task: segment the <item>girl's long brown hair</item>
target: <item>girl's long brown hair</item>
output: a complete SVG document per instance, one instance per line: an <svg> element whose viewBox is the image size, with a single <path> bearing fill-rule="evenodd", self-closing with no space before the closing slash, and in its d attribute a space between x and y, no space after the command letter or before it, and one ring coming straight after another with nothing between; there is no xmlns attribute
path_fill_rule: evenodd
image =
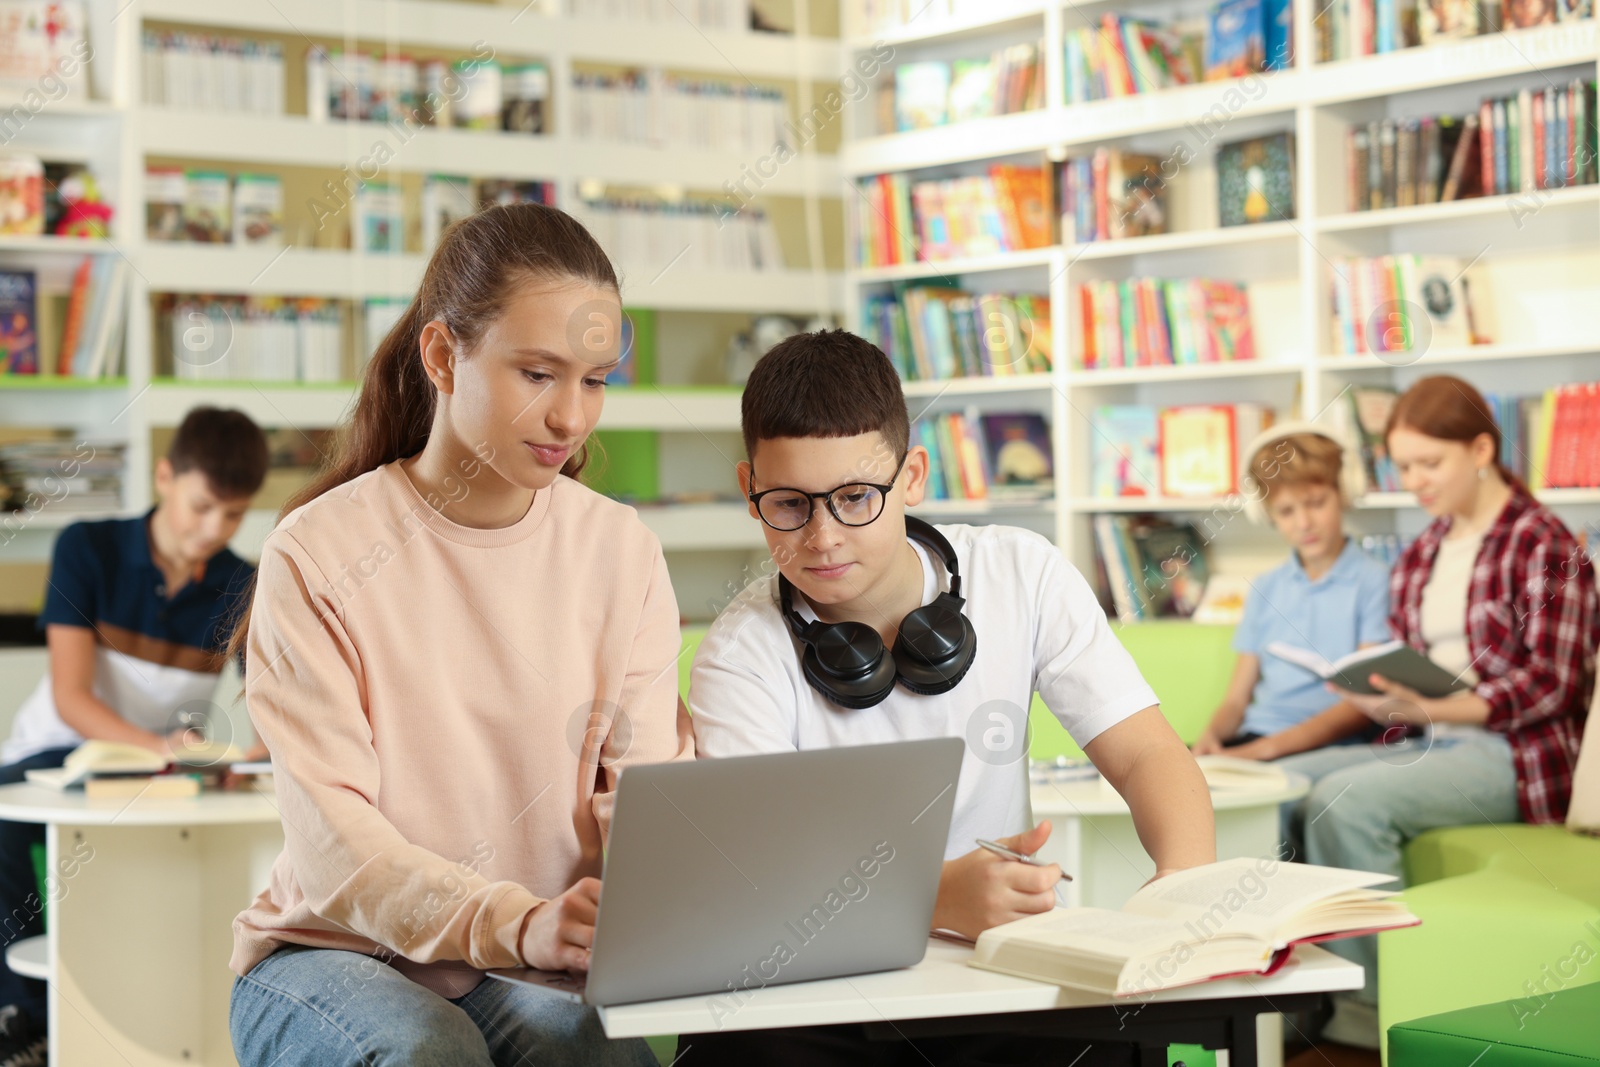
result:
<svg viewBox="0 0 1600 1067"><path fill-rule="evenodd" d="M435 320L445 323L463 351L470 352L490 324L502 313L516 287L531 281L583 282L618 292L617 274L604 251L582 224L560 209L531 203L495 206L461 220L445 231L425 270L417 295L368 361L353 414L338 435L336 446L312 480L282 506L278 519L335 488L381 466L419 453L428 442L438 396L421 363L420 338L423 327ZM253 576L240 601L227 646L227 658L238 656L245 644L255 583ZM588 461L587 443L563 464L562 473L576 478Z"/></svg>
<svg viewBox="0 0 1600 1067"><path fill-rule="evenodd" d="M1509 468L1501 454L1501 433L1491 408L1477 388L1463 379L1448 375L1435 375L1419 379L1399 397L1390 414L1384 433L1385 445L1394 429L1405 427L1428 437L1470 445L1482 434L1489 435L1494 447L1493 462L1501 477L1514 488L1526 491L1525 485Z"/></svg>

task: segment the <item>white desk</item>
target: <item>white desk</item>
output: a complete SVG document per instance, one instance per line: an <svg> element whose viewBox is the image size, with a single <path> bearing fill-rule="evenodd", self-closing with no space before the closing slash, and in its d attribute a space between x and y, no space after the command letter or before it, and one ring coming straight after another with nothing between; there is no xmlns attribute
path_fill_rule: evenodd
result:
<svg viewBox="0 0 1600 1067"><path fill-rule="evenodd" d="M1154 867L1138 838L1126 802L1108 785L1097 779L1031 787L1031 802L1035 821L1051 820L1052 835L1038 855L1043 861L1059 863L1075 880L1065 884L1065 902L1070 906L1090 906L1117 909L1154 874ZM1272 791L1212 790L1211 797L1215 814L1218 860L1246 857L1277 857L1280 843L1279 805L1305 796L1310 789L1306 776L1290 772L1288 787Z"/></svg>
<svg viewBox="0 0 1600 1067"><path fill-rule="evenodd" d="M138 1067L236 1064L227 1028L233 917L266 885L270 867L284 844L279 815L269 795L246 792L209 793L190 799L97 800L26 784L0 786L0 819L45 824L50 887L45 951L36 944L13 945L13 951L47 973L51 1067L110 1064Z"/></svg>
<svg viewBox="0 0 1600 1067"><path fill-rule="evenodd" d="M1270 977L1234 978L1119 1000L969 967L970 947L932 938L924 960L912 968L758 989L730 1014L726 1001L714 1012L719 997L704 995L599 1009L606 1033L612 1038L711 1032L721 1030L741 1030L850 1023L897 1023L900 1030L911 1033L910 1020L946 1020L941 1030L983 1029L983 1017L1055 1012L1069 1026L1077 1015L1088 1025L1125 1026L1124 1041L1143 1027L1168 1026L1163 1015L1199 1019L1209 1012L1249 1019L1249 1057L1234 1056L1235 1067L1245 1058L1254 1063L1254 1013L1273 1010L1261 1001L1285 1005L1297 997L1361 988L1362 968L1316 946L1299 946L1289 964Z"/></svg>

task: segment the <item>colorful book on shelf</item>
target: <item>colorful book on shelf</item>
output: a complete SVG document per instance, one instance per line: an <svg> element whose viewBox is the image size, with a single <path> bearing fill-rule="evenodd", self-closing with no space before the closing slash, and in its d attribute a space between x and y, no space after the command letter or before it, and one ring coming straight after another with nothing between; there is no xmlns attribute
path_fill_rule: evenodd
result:
<svg viewBox="0 0 1600 1067"><path fill-rule="evenodd" d="M1102 15L1098 26L1084 25L1064 34L1065 86L1068 104L1133 95L1200 81L1200 53L1203 34L1184 24L1161 24L1139 17L1108 12Z"/></svg>
<svg viewBox="0 0 1600 1067"><path fill-rule="evenodd" d="M894 129L903 132L1037 108L1043 105L1043 77L1040 69L1038 44L1022 42L995 51L987 58L918 61L897 66L892 91Z"/></svg>
<svg viewBox="0 0 1600 1067"><path fill-rule="evenodd" d="M927 448L930 460L930 471L927 488L929 498L935 500L984 500L989 494L982 443L973 426L973 420L961 412L941 412L918 419L912 426L912 443Z"/></svg>
<svg viewBox="0 0 1600 1067"><path fill-rule="evenodd" d="M1204 550L1204 539L1194 525L1147 517L1129 520L1129 531L1137 549L1145 617L1192 617L1202 600L1209 578L1209 569Z"/></svg>
<svg viewBox="0 0 1600 1067"><path fill-rule="evenodd" d="M35 272L28 270L0 270L0 371L9 374L35 375L39 374L38 310Z"/></svg>
<svg viewBox="0 0 1600 1067"><path fill-rule="evenodd" d="M985 174L911 184L903 174L890 174L862 180L862 200L857 206L858 234L857 263L869 267L982 256L1050 245L1051 241L1049 174L1044 168L1005 164L991 166Z"/></svg>
<svg viewBox="0 0 1600 1067"><path fill-rule="evenodd" d="M1092 495L1101 498L1150 497L1157 495L1160 473L1160 451L1158 411L1152 405L1103 405L1095 409L1091 422L1092 476Z"/></svg>
<svg viewBox="0 0 1600 1067"><path fill-rule="evenodd" d="M1058 206L1062 244L1073 244L1167 233L1168 226L1168 185L1163 169L1167 162L1159 157L1100 147L1090 156L1067 160L1057 167Z"/></svg>
<svg viewBox="0 0 1600 1067"><path fill-rule="evenodd" d="M945 61L931 60L899 64L894 71L894 95L896 114L896 130L901 131L924 129L943 125L947 122L949 93L951 84L951 64Z"/></svg>
<svg viewBox="0 0 1600 1067"><path fill-rule="evenodd" d="M1237 486L1238 444L1237 413L1232 405L1185 405L1161 410L1158 419L1158 440L1161 496L1170 497L1207 497L1222 496L1235 491Z"/></svg>
<svg viewBox="0 0 1600 1067"><path fill-rule="evenodd" d="M1223 80L1241 77L1264 69L1265 55L1266 16L1263 0L1222 0L1209 9L1205 53L1205 80Z"/></svg>
<svg viewBox="0 0 1600 1067"><path fill-rule="evenodd" d="M862 301L862 334L884 351L905 381L943 380L952 378L1047 373L1051 366L1052 341L1049 298L1032 294L975 293L947 287L903 286L894 295L869 295Z"/></svg>
<svg viewBox="0 0 1600 1067"><path fill-rule="evenodd" d="M1366 259L1334 259L1331 275L1333 306L1333 347L1343 354L1406 352L1418 349L1433 350L1487 343L1492 335L1483 273L1468 270L1471 265L1454 257L1404 254Z"/></svg>
<svg viewBox="0 0 1600 1067"><path fill-rule="evenodd" d="M1242 283L1202 279L1164 280L1132 277L1121 281L1095 280L1082 284L1075 293L1074 348L1080 355L1083 369L1174 365L1255 359L1249 293Z"/></svg>
<svg viewBox="0 0 1600 1067"><path fill-rule="evenodd" d="M990 494L994 496L1025 497L1047 497L1053 495L1053 465L1051 434L1043 416L1035 412L1000 413L990 411L979 418L988 464Z"/></svg>
<svg viewBox="0 0 1600 1067"><path fill-rule="evenodd" d="M1401 489L1398 473L1388 452L1384 433L1391 413L1398 399L1398 392L1391 387L1355 385L1345 391L1346 403L1330 409L1342 439L1356 441L1360 450L1367 492L1395 492Z"/></svg>
<svg viewBox="0 0 1600 1067"><path fill-rule="evenodd" d="M1217 152L1218 205L1220 225L1226 227L1295 218L1295 145L1293 132L1283 132L1222 145Z"/></svg>

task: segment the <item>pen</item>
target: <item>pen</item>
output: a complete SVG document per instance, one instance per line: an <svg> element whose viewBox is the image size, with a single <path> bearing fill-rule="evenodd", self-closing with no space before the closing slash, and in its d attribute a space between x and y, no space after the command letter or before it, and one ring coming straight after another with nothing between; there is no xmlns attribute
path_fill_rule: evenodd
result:
<svg viewBox="0 0 1600 1067"><path fill-rule="evenodd" d="M983 839L976 839L976 844L980 847L1005 858L1021 862L1038 867L1044 867L1049 865L1040 862L1033 857L1009 849L995 842ZM1061 881L1073 881L1072 876L1063 871L1061 875Z"/></svg>

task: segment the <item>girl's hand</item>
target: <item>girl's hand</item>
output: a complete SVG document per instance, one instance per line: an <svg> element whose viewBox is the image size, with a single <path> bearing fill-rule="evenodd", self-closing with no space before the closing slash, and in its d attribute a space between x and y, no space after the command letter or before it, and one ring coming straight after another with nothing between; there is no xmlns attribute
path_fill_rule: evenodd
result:
<svg viewBox="0 0 1600 1067"><path fill-rule="evenodd" d="M1208 728L1200 735L1191 747L1192 754L1197 756L1222 753L1224 748L1221 740Z"/></svg>
<svg viewBox="0 0 1600 1067"><path fill-rule="evenodd" d="M585 972L589 969L601 883L599 879L586 876L565 892L538 905L532 912L522 936L522 952L527 965L537 969Z"/></svg>
<svg viewBox="0 0 1600 1067"><path fill-rule="evenodd" d="M1371 695L1354 693L1329 683L1327 688L1361 711L1380 726L1427 726L1433 721L1430 711L1431 701L1407 686L1373 673L1368 680L1380 692Z"/></svg>

